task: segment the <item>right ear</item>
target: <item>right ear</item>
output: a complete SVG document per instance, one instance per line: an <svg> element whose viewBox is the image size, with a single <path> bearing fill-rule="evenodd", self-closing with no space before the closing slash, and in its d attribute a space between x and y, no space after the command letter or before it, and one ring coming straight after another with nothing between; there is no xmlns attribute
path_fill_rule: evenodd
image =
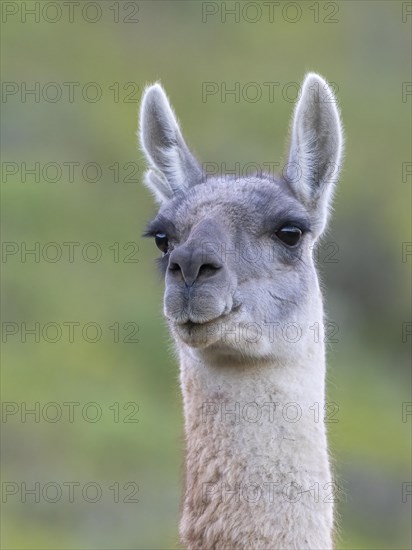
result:
<svg viewBox="0 0 412 550"><path fill-rule="evenodd" d="M161 85L156 83L144 90L140 111L140 144L151 169L146 172L145 183L154 194L159 203L171 199L180 190L184 190L197 183L201 182L202 176L202 171L197 161L188 148L182 136L177 120Z"/></svg>
<svg viewBox="0 0 412 550"><path fill-rule="evenodd" d="M288 166L288 177L289 183L297 196L310 210L317 227L316 232L320 235L326 226L333 193L341 167L344 141L342 125L335 97L328 83L320 75L313 73L308 73L303 83L301 96L296 106L293 118Z"/></svg>

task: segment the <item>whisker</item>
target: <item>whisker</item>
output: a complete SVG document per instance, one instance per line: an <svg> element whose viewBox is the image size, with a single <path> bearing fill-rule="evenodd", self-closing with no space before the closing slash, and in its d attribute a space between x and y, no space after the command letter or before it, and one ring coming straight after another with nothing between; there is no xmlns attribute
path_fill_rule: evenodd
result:
<svg viewBox="0 0 412 550"><path fill-rule="evenodd" d="M281 297L274 294L273 292L269 291L270 296L273 298L282 302L285 302L290 303L294 305L297 305L297 302L284 298Z"/></svg>

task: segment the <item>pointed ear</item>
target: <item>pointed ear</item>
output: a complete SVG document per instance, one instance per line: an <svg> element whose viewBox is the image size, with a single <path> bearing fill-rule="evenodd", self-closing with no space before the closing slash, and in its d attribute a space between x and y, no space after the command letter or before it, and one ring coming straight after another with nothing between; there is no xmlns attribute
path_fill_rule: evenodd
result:
<svg viewBox="0 0 412 550"><path fill-rule="evenodd" d="M286 174L289 183L296 195L308 208L314 216L317 234L321 234L326 225L333 192L340 170L343 153L343 132L336 100L332 90L324 79L315 73L308 73L303 83L301 96L296 106L292 122L290 150Z"/></svg>
<svg viewBox="0 0 412 550"><path fill-rule="evenodd" d="M164 91L160 84L154 84L144 91L140 112L140 143L151 169L146 173L145 180L146 185L154 192L156 199L160 202L170 199L179 190L183 190L196 183L200 183L202 176L201 169L197 161L189 150L181 134L178 123Z"/></svg>

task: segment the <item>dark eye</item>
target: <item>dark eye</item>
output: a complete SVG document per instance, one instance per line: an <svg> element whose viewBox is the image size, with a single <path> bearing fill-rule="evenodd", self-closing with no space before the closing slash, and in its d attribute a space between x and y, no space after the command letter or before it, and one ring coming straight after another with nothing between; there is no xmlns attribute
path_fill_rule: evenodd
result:
<svg viewBox="0 0 412 550"><path fill-rule="evenodd" d="M167 237L166 234L162 233L157 233L155 236L155 240L156 246L164 253L162 254L167 254L169 247L169 242Z"/></svg>
<svg viewBox="0 0 412 550"><path fill-rule="evenodd" d="M285 225L287 226L284 226L276 232L276 235L282 242L290 247L294 247L298 244L300 240L302 235L302 231L298 227Z"/></svg>

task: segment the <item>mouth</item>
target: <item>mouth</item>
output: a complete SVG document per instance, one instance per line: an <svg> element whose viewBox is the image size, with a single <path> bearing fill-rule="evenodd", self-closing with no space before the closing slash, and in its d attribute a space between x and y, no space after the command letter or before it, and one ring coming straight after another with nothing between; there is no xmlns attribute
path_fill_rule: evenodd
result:
<svg viewBox="0 0 412 550"><path fill-rule="evenodd" d="M224 323L228 319L241 308L241 304L238 304L230 310L213 319L202 322L194 321L190 319L180 323L174 322L174 329L179 337L187 344L192 347L201 348L207 347L219 339L219 334L223 331L219 329L220 324Z"/></svg>
<svg viewBox="0 0 412 550"><path fill-rule="evenodd" d="M185 328L188 330L195 329L200 327L204 327L224 320L234 313L240 310L241 305L240 303L233 306L230 311L222 313L222 314L212 319L205 321L194 321L191 319L186 320L186 321L174 323L181 328Z"/></svg>

